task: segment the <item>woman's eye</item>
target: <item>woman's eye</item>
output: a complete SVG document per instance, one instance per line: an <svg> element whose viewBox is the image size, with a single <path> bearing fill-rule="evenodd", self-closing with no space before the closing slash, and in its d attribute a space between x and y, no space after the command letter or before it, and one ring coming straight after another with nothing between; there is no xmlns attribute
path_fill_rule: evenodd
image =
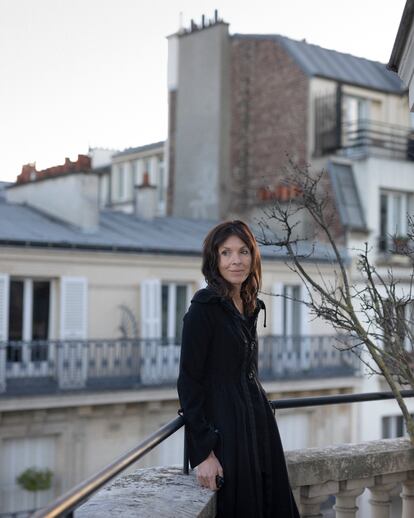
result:
<svg viewBox="0 0 414 518"><path fill-rule="evenodd" d="M249 250L245 249L246 250L242 250L242 254L249 254Z"/></svg>
<svg viewBox="0 0 414 518"><path fill-rule="evenodd" d="M225 255L224 256L228 255L228 252L225 250L221 252L221 255Z"/></svg>

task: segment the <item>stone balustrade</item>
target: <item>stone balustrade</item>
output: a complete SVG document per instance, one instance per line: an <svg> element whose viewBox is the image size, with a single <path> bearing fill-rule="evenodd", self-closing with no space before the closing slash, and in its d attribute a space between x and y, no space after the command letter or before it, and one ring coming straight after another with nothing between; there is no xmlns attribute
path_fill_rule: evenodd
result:
<svg viewBox="0 0 414 518"><path fill-rule="evenodd" d="M371 518L414 518L414 450L407 439L393 439L355 444L347 444L322 448L314 448L287 452L287 459L291 481L297 501L300 502L302 518L315 518L322 517L321 505L331 495L335 497L334 509L336 518L353 518L357 516L357 498L368 488L370 495L369 502ZM402 516L391 516L391 496L396 490L401 491L402 505Z"/></svg>
<svg viewBox="0 0 414 518"><path fill-rule="evenodd" d="M355 444L346 444L322 448L312 448L287 452L286 456L292 487L303 518L320 518L333 515L337 518L353 518L357 516L357 499L367 488L370 494L369 501L370 513L358 518L414 518L414 450L407 439L393 439ZM125 518L136 516L174 517L178 516L211 518L215 516L215 494L198 486L194 474L189 476L183 475L178 467L142 469L121 477L95 495L75 513L76 518L109 517L116 515ZM391 496L397 491L402 500L402 513L391 517ZM335 496L334 511L321 511L322 505L331 496Z"/></svg>

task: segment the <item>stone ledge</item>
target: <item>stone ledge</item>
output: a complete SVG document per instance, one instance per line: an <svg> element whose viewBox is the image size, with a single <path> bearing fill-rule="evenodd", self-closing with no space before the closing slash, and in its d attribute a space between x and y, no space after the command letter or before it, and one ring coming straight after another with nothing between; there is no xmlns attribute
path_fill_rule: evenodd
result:
<svg viewBox="0 0 414 518"><path fill-rule="evenodd" d="M131 474L122 476L101 490L75 512L76 518L111 518L115 517L130 518L151 518L155 517L160 518L182 517L213 518L216 513L216 505L215 492L199 487L194 473L185 476L181 466L162 467L139 469Z"/></svg>
<svg viewBox="0 0 414 518"><path fill-rule="evenodd" d="M288 451L286 457L291 485L299 499L299 487L304 496L336 494L345 482L348 490L372 486L378 478L401 480L401 475L414 480L414 449L408 439L389 439L355 444L345 444L327 447ZM164 518L181 517L214 518L216 511L215 492L199 487L194 473L184 475L180 466L139 469L131 474L122 476L101 490L76 511L76 518L110 518L114 516L129 518L139 516L143 518Z"/></svg>
<svg viewBox="0 0 414 518"><path fill-rule="evenodd" d="M369 478L373 476L410 471L414 470L414 448L408 439L388 439L352 444L346 444L331 446L323 448L310 448L285 452L289 471L290 480L293 487L307 486L317 484L322 484L329 481L337 481Z"/></svg>

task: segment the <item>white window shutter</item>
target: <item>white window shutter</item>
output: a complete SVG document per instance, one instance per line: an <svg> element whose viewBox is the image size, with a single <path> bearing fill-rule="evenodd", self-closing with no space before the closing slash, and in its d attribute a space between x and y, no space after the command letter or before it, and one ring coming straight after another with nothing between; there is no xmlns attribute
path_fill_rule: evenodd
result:
<svg viewBox="0 0 414 518"><path fill-rule="evenodd" d="M284 318L283 311L283 283L275 283L272 285L271 310L271 331L272 335L283 335L283 322Z"/></svg>
<svg viewBox="0 0 414 518"><path fill-rule="evenodd" d="M64 340L75 339L87 339L87 320L88 316L87 299L87 293L88 283L86 278L82 277L61 277L60 304L60 338Z"/></svg>
<svg viewBox="0 0 414 518"><path fill-rule="evenodd" d="M145 279L141 284L141 338L161 338L161 283L159 279Z"/></svg>
<svg viewBox="0 0 414 518"><path fill-rule="evenodd" d="M8 341L8 334L9 312L9 275L5 274L0 274L0 341Z"/></svg>

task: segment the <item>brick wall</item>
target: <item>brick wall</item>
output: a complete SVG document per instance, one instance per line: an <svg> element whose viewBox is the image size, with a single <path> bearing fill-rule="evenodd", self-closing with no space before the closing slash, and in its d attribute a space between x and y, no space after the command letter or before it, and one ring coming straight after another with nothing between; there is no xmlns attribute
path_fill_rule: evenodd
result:
<svg viewBox="0 0 414 518"><path fill-rule="evenodd" d="M299 166L307 165L308 150L309 79L275 38L255 37L244 35L235 35L231 42L231 130L230 173L232 177L233 191L231 210L235 213L260 215L261 208L272 206L272 202L265 193L286 202L286 179L289 174L289 157ZM329 178L324 174L320 186L326 197L326 211L331 222L331 230L336 238L343 237L343 232L334 203L332 190ZM304 232L324 241L326 237L314 227L311 221L306 221L303 227Z"/></svg>
<svg viewBox="0 0 414 518"><path fill-rule="evenodd" d="M300 163L305 163L307 154L308 94L309 81L307 77L275 39L261 39L245 36L233 36L231 44L231 132L230 171L234 185L234 210L244 210L260 201L258 190L264 185L270 185L274 188L284 174L283 170L287 153Z"/></svg>

